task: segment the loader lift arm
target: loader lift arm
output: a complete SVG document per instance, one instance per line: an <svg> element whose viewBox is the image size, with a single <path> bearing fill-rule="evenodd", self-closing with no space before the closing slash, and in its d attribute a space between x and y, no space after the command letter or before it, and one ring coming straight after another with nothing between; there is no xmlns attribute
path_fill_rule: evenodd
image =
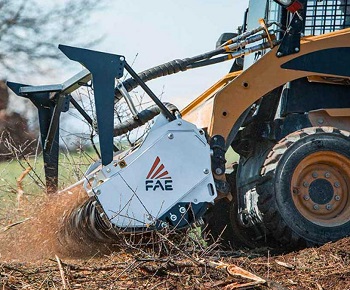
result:
<svg viewBox="0 0 350 290"><path fill-rule="evenodd" d="M269 52L253 66L244 71L230 74L216 84L201 96L182 110L183 118L198 125L203 128L208 128L209 135L220 135L224 137L226 141L226 149L230 146L235 136L231 131L232 127L231 125L237 122L243 112L263 96L280 86L291 80L316 75L329 77L350 78L350 70L348 65L350 61L349 55L350 51L348 44L350 41L350 29L346 29L325 35L308 37L302 39L299 53L279 58L275 58L279 47L276 47ZM211 115L205 118L201 114L202 111L212 112ZM318 60L327 58L327 63L332 63L332 66L328 66L323 62ZM303 68L298 64L304 64Z"/></svg>

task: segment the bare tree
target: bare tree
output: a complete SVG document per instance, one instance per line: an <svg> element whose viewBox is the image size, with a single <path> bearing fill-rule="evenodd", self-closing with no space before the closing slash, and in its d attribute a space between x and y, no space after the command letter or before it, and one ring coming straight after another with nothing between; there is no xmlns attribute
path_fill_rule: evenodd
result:
<svg viewBox="0 0 350 290"><path fill-rule="evenodd" d="M86 45L98 39L83 39L82 35L84 31L84 27L88 24L91 14L96 8L100 8L104 0L70 0L54 1L32 0L0 0L0 78L4 79L16 72L25 72L42 71L43 64L47 63L47 61L57 61L60 57L65 58L57 51L57 43L67 41L82 45Z"/></svg>

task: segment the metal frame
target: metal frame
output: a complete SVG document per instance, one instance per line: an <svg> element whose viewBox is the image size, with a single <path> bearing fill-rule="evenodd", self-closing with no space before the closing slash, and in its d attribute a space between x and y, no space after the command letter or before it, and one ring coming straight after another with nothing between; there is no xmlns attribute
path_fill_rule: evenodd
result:
<svg viewBox="0 0 350 290"><path fill-rule="evenodd" d="M336 0L312 1L308 0L307 3L305 19L305 35L318 35L346 28L350 26L350 0Z"/></svg>
<svg viewBox="0 0 350 290"><path fill-rule="evenodd" d="M159 107L168 120L172 122L175 118L172 114L141 79L133 69L126 62L124 56L85 49L81 48L59 45L59 49L70 59L79 62L86 68L61 84L38 86L33 86L12 82L7 82L8 86L16 95L30 99L37 108L39 117L41 142L42 143L47 193L56 193L58 186L58 164L59 142L59 121L61 113L69 109L69 102L73 105L91 126L93 126L93 120L85 111L74 99L70 94L75 90L91 81L94 92L95 105L96 109L97 129L100 141L100 149L102 165L106 166L113 160L113 151L117 150L113 142L115 79L121 78L125 68L129 73Z"/></svg>

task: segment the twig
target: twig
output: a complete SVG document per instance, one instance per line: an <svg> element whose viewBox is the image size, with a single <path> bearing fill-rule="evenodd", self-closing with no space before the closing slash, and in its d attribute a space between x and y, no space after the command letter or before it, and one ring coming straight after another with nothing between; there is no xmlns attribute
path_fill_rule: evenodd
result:
<svg viewBox="0 0 350 290"><path fill-rule="evenodd" d="M193 261L193 262L199 266L205 266L216 269L225 269L230 276L239 276L247 279L254 280L250 283L238 284L236 283L228 285L228 289L242 289L253 286L266 284L266 280L247 271L235 265L221 262L217 262L206 259L199 259L194 257L185 251L180 249L166 237L160 233L156 233L168 242L172 246L179 251L179 253Z"/></svg>
<svg viewBox="0 0 350 290"><path fill-rule="evenodd" d="M92 267L87 266L79 265L65 262L61 261L61 265L67 267L71 270L78 271L92 271L90 272L99 271L107 271L114 270L118 268L124 268L125 264L127 264L126 262L118 263L112 263L111 265L103 266L90 266ZM49 258L48 260L55 262L57 261L54 259Z"/></svg>
<svg viewBox="0 0 350 290"><path fill-rule="evenodd" d="M23 275L27 276L33 274L28 271L21 269L18 268L7 264L2 264L1 267L11 271L15 271L21 273Z"/></svg>
<svg viewBox="0 0 350 290"><path fill-rule="evenodd" d="M24 194L23 185L22 187L22 182L23 180L26 176L32 169L31 167L27 167L21 174L17 179L17 206L18 210L20 207L20 203L22 198Z"/></svg>
<svg viewBox="0 0 350 290"><path fill-rule="evenodd" d="M41 179L34 169L21 149L22 148L17 148L13 145L14 143L13 139L9 135L10 140L6 139L4 144L8 150L10 150L17 160L19 165L25 170L26 169L24 165L22 163L20 157L24 160L27 165L27 166L31 168L34 175L37 179L35 179L30 173L29 175L35 183L35 184L41 188L45 188L45 184Z"/></svg>
<svg viewBox="0 0 350 290"><path fill-rule="evenodd" d="M151 288L148 290L158 289L156 288L167 281L161 281L161 282L156 284Z"/></svg>
<svg viewBox="0 0 350 290"><path fill-rule="evenodd" d="M18 221L9 225L6 226L1 230L1 234L2 233L17 225L21 224L31 219L30 217L28 218L23 219L25 220Z"/></svg>
<svg viewBox="0 0 350 290"><path fill-rule="evenodd" d="M55 256L58 266L61 278L63 286L63 289L68 289L67 286L65 275L61 262L60 258L56 255Z"/></svg>
<svg viewBox="0 0 350 290"><path fill-rule="evenodd" d="M291 264L276 260L275 259L275 263L286 268L291 270L295 270L295 266ZM334 267L333 265L332 267Z"/></svg>
<svg viewBox="0 0 350 290"><path fill-rule="evenodd" d="M228 285L223 289L227 290L231 290L235 289L244 290L253 289L253 287L264 284L257 281L253 281L255 282L242 283L244 284L235 282Z"/></svg>
<svg viewBox="0 0 350 290"><path fill-rule="evenodd" d="M130 269L133 268L133 267L136 268L140 265L144 263L145 262L139 262L139 264L134 267L135 266L134 265L138 262L135 260L118 275L115 280L117 280L126 272Z"/></svg>

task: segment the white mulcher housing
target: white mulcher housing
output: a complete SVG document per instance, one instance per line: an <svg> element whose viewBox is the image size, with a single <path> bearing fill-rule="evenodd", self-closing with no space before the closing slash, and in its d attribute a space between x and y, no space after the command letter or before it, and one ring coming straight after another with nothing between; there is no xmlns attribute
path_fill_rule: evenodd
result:
<svg viewBox="0 0 350 290"><path fill-rule="evenodd" d="M192 124L179 118L170 122L160 114L141 145L127 152L121 153L115 156L112 163L101 168L96 172L88 174L88 178L85 182L85 187L89 195L97 199L109 221L115 226L126 231L157 227L178 226L188 224L189 219L195 219L197 214L201 212L206 203L212 203L217 195L211 168L210 148L205 137L204 131L197 128Z"/></svg>

